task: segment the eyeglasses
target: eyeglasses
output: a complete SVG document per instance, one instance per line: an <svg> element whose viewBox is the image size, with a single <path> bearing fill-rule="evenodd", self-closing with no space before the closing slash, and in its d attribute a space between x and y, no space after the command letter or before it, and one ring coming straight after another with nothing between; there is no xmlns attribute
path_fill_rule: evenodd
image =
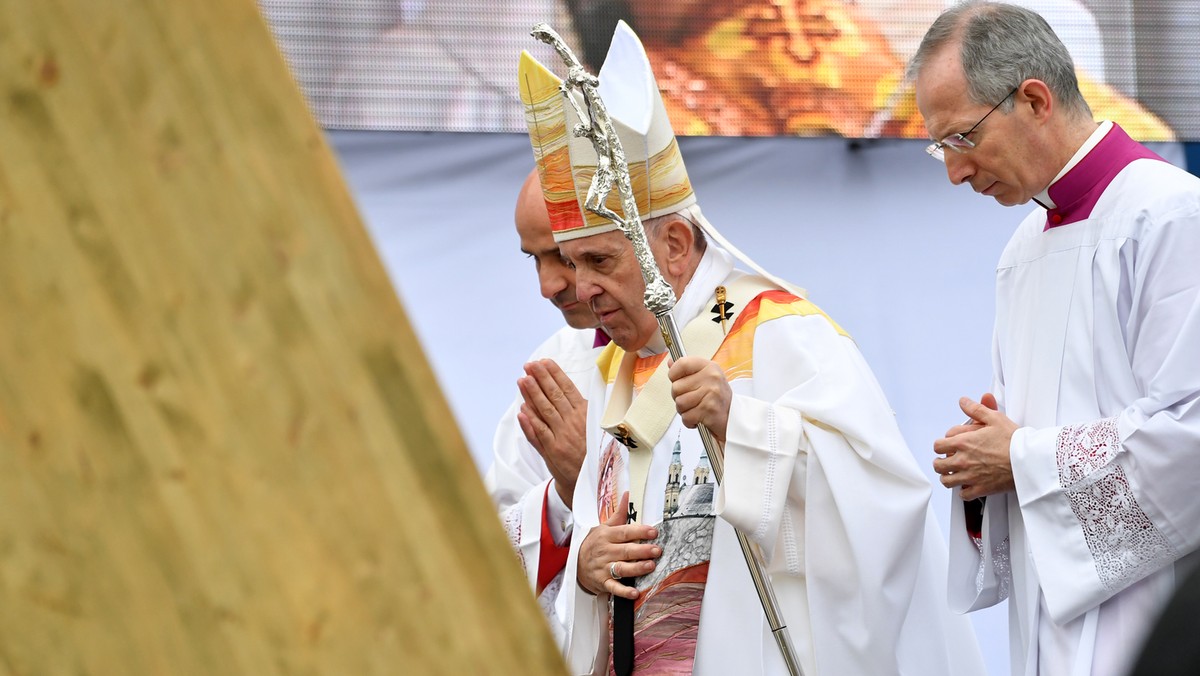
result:
<svg viewBox="0 0 1200 676"><path fill-rule="evenodd" d="M945 147L959 153L965 153L974 148L976 144L967 137L972 133L996 110L1019 90L1020 85L1018 85L975 124L967 132L953 134L944 138L940 141L931 144L925 148L926 153L938 161L945 162Z"/></svg>

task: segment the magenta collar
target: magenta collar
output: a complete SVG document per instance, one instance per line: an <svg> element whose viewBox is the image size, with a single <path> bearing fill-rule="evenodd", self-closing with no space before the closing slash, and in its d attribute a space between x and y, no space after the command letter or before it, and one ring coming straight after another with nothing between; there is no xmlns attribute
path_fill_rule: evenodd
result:
<svg viewBox="0 0 1200 676"><path fill-rule="evenodd" d="M593 349L606 346L611 342L610 336L601 329L595 329L595 334L593 344Z"/></svg>
<svg viewBox="0 0 1200 676"><path fill-rule="evenodd" d="M1116 123L1095 147L1061 178L1048 188L1048 195L1058 207L1047 210L1045 230L1087 219L1101 195L1117 175L1128 165L1138 159L1165 160L1144 146L1131 139Z"/></svg>

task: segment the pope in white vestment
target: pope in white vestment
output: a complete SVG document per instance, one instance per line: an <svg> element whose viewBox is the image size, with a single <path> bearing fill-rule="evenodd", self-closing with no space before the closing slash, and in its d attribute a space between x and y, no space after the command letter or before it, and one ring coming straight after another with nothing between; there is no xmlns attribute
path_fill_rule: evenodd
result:
<svg viewBox="0 0 1200 676"><path fill-rule="evenodd" d="M813 304L782 290L768 290L732 308L729 332L713 358L727 371L735 395L729 415L724 484L715 487L696 430L685 429L675 415L655 446L640 510L643 523L657 525L665 552L655 576L639 582L639 589L653 589L638 614L660 612L657 623L670 625L669 610L653 608L655 599L672 591L660 579L675 575L684 589L697 562L707 567L693 650L673 669L642 669L637 661L671 638L648 626L649 639L637 641L634 673L786 674L732 529L737 526L763 548L780 605L806 674L986 674L968 619L947 610L944 586L945 546L928 504L930 488L903 440L884 396L851 338ZM598 673L606 666L609 643L609 602L574 585L578 545L597 521L577 515L564 590L574 589L575 617L568 656L573 673ZM576 487L575 502L599 504L586 514L596 520L629 486L629 449L600 428L601 405L589 409L589 449ZM712 323L713 290L745 278L725 252L711 245L674 311L679 324ZM712 552L692 553L693 542L674 542L668 525L699 514L709 516L705 544ZM607 349L608 391L621 386L622 360L657 366L663 362L665 347L647 348L645 357L623 355L614 344ZM663 605L684 606L680 593ZM671 505L674 486L684 494Z"/></svg>
<svg viewBox="0 0 1200 676"><path fill-rule="evenodd" d="M574 528L561 594L573 596L567 658L572 674L607 673L611 667L610 593L630 600L632 671L639 674L786 674L736 539L735 527L760 548L799 660L808 676L985 674L969 620L948 610L945 593L945 547L929 506L930 487L903 440L882 392L850 336L796 289L776 279L739 272L717 233L701 215L644 51L636 36L621 23L599 76L599 88L626 154L633 193L663 273L679 298L673 310L687 352L722 370L718 381L733 391L727 426L720 427L725 474L719 486L697 431L683 426L668 379L665 344L642 300L643 286L631 244L605 218L579 211L598 161L589 141L566 133L583 122L564 101L558 78L524 54L519 79L534 151L560 251L576 266L578 298L589 304L614 342L601 353L589 392L587 453L573 494ZM629 525L613 527L628 501L636 512ZM620 208L614 192L608 207Z"/></svg>

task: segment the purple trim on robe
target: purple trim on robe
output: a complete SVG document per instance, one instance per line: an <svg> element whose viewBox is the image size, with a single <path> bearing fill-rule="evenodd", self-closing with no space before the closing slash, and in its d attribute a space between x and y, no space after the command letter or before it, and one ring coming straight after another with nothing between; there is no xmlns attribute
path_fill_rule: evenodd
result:
<svg viewBox="0 0 1200 676"><path fill-rule="evenodd" d="M593 349L595 348L607 346L611 341L611 337L600 328L595 329L595 333L593 345Z"/></svg>
<svg viewBox="0 0 1200 676"><path fill-rule="evenodd" d="M1057 207L1047 210L1045 230L1087 219L1101 196L1115 177L1128 165L1138 159L1165 160L1144 146L1131 139L1115 122L1103 139L1078 163L1048 189L1048 194Z"/></svg>

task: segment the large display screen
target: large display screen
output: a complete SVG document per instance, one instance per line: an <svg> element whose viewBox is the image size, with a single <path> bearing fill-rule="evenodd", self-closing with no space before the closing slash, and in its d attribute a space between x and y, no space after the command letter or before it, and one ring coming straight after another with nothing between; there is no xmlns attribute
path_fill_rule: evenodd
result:
<svg viewBox="0 0 1200 676"><path fill-rule="evenodd" d="M551 50L528 35L533 24L546 21L596 73L617 19L624 19L637 31L648 51L676 131L684 135L839 135L851 138L926 136L903 70L929 24L950 2L935 0L260 0L260 5L321 124L330 129L378 129L423 131L524 132L525 124L516 85L517 58L523 48L561 74L561 61ZM1017 0L1044 15L1074 56L1083 92L1098 119L1115 119L1139 140L1200 140L1200 13L1194 0Z"/></svg>

